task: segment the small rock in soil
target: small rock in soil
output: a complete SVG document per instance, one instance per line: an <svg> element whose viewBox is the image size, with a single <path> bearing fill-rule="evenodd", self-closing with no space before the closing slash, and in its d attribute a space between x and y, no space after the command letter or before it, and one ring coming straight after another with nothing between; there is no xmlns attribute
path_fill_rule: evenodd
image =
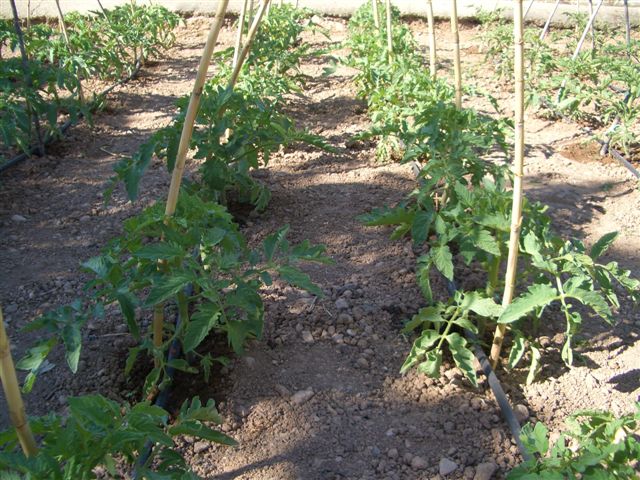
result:
<svg viewBox="0 0 640 480"><path fill-rule="evenodd" d="M475 480L490 480L493 476L497 469L497 465L492 462L486 462L479 464L476 468L476 472L473 478Z"/></svg>
<svg viewBox="0 0 640 480"><path fill-rule="evenodd" d="M24 216L16 214L14 214L13 216L12 214L11 220L17 223L22 223L27 221L27 220Z"/></svg>
<svg viewBox="0 0 640 480"><path fill-rule="evenodd" d="M302 390L297 392L292 395L291 399L294 404L300 405L307 402L309 400L313 397L314 393L313 391L309 389L310 390Z"/></svg>
<svg viewBox="0 0 640 480"><path fill-rule="evenodd" d="M365 369L366 369L369 367L369 363L365 358L361 357L359 357L356 363L358 367Z"/></svg>
<svg viewBox="0 0 640 480"><path fill-rule="evenodd" d="M336 308L339 310L346 310L349 308L349 304L346 299L342 298L339 298L335 303Z"/></svg>
<svg viewBox="0 0 640 480"><path fill-rule="evenodd" d="M284 386L280 384L276 384L274 387L277 393L283 397L288 397L291 395L288 389Z"/></svg>
<svg viewBox="0 0 640 480"><path fill-rule="evenodd" d="M455 471L458 467L457 463L445 457L442 457L439 463L439 473L442 477L450 474Z"/></svg>
<svg viewBox="0 0 640 480"><path fill-rule="evenodd" d="M419 456L416 456L412 458L411 463L411 467L415 470L423 470L427 468L428 466L427 461L423 458Z"/></svg>
<svg viewBox="0 0 640 480"><path fill-rule="evenodd" d="M209 442L200 441L195 443L193 447L194 453L200 453L208 449L209 445Z"/></svg>
<svg viewBox="0 0 640 480"><path fill-rule="evenodd" d="M301 335L302 335L302 339L304 343L310 343L308 344L314 343L314 339L312 334L310 331L306 330L304 330Z"/></svg>
<svg viewBox="0 0 640 480"><path fill-rule="evenodd" d="M394 459L398 457L398 451L396 448L392 448L387 451L387 456L390 458Z"/></svg>
<svg viewBox="0 0 640 480"><path fill-rule="evenodd" d="M528 408L525 405L519 404L514 407L514 412L517 419L517 420L521 423L525 422L529 417L530 416Z"/></svg>

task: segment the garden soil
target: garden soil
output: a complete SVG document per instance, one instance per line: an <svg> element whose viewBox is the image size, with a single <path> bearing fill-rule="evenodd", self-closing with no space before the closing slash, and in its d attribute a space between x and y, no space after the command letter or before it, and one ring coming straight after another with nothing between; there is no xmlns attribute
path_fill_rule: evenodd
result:
<svg viewBox="0 0 640 480"><path fill-rule="evenodd" d="M302 69L309 77L303 94L291 97L288 109L299 125L324 136L338 151L332 154L305 147L283 150L259 176L271 189L273 198L265 214L238 215L245 235L253 245L285 223L291 226L291 240L325 244L335 264L305 268L327 294L320 299L277 283L264 291L266 306L264 339L250 343L245 354L218 371L207 385L200 377L182 378L173 399L173 409L187 393L217 400L223 420L221 428L239 442L238 448L223 447L190 438L180 439L180 447L197 473L206 478L247 480L500 478L522 459L484 380L476 390L448 363L439 381L412 372L403 376L398 373L412 340L400 334L401 325L424 304L415 281L416 256L408 240L390 241L388 229L362 227L356 217L375 207L396 203L414 187L409 165L376 163L374 142L353 142L352 136L369 128L365 102L356 99L351 70L340 66L332 75L322 76L331 59L327 56L307 62ZM170 178L161 162L155 162L143 181L141 199L128 204L120 187L106 207L102 195L119 157L132 154L156 129L168 123L175 112L174 100L190 91L210 20L194 17L178 30L178 43L157 64L146 66L135 80L115 90L105 111L95 114L92 125L78 125L43 158L32 159L6 172L0 180L0 299L17 359L34 339L18 331L41 312L64 304L81 294L86 277L78 266L122 231L122 221L166 194ZM557 230L591 243L608 231L619 230L620 238L606 257L640 273L640 194L630 174L615 163L599 161L596 149L575 148L587 139L576 125L527 116L526 192L530 198L548 203ZM557 432L568 414L583 408L605 408L618 414L631 411L640 393L640 314L624 300L612 327L586 319L575 366L570 370L561 363L562 318L553 310L542 325L543 368L536 383L525 387L526 369L498 373L521 421L543 421ZM78 374L70 375L59 352L51 357L52 370L42 373L25 404L30 415L64 410L68 396L96 392L120 400L138 397L139 378L123 378L124 360L132 341L115 310L109 310L105 320L88 324ZM465 79L497 97L506 115L512 115L512 89L495 81L477 45L475 26L465 25L461 33ZM319 35L307 39L319 45L337 47L346 34L346 22L328 17L321 23L331 31L331 41ZM446 76L452 55L448 24L437 25L441 73ZM461 286L478 289L484 281L479 271L467 270ZM484 98L463 97L464 104L493 114ZM410 24L423 48L426 43L426 26L419 20ZM227 24L220 41L230 46L234 34ZM211 344L223 354L228 348L215 338ZM441 299L445 297L444 285L436 284Z"/></svg>

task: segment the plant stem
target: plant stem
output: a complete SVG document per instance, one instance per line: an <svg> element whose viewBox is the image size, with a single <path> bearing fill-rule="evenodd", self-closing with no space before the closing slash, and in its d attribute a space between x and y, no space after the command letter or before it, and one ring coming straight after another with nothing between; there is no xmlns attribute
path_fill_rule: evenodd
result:
<svg viewBox="0 0 640 480"><path fill-rule="evenodd" d="M522 217L523 189L524 141L524 49L523 26L523 9L522 0L514 0L514 38L515 60L514 64L515 76L515 137L513 173L514 177L512 210L511 215L511 226L505 283L502 305L506 307L511 303L515 290L519 240ZM491 363L494 369L496 368L499 358L507 326L503 324L499 324L496 329L493 340L490 357Z"/></svg>
<svg viewBox="0 0 640 480"><path fill-rule="evenodd" d="M1 306L0 309L0 379L2 383L4 394L7 401L9 416L15 428L21 447L26 457L34 457L37 453L37 446L26 417L24 405L19 388L8 337L5 329L3 316Z"/></svg>
<svg viewBox="0 0 640 480"><path fill-rule="evenodd" d="M454 70L455 92L455 104L459 110L462 106L461 102L462 92L461 72L460 55L460 48L459 31L457 9L457 0L451 0L451 9L450 13L451 19L451 29L454 40Z"/></svg>
<svg viewBox="0 0 640 480"><path fill-rule="evenodd" d="M443 332L437 346L436 345L436 350L440 350L444 341L446 338L451 328L458 316L460 311L460 307L457 307L454 313L448 321L444 331Z"/></svg>
<svg viewBox="0 0 640 480"><path fill-rule="evenodd" d="M430 61L430 73L433 78L437 77L436 76L436 68L437 70L436 61L436 46L435 27L434 16L433 11L432 0L427 0L427 15L429 34Z"/></svg>
<svg viewBox="0 0 640 480"><path fill-rule="evenodd" d="M160 349L163 343L164 317L164 308L162 304L160 304L155 306L153 314L153 322L152 326L153 330L153 344L156 349ZM160 361L157 357L154 362L156 368L160 367Z"/></svg>

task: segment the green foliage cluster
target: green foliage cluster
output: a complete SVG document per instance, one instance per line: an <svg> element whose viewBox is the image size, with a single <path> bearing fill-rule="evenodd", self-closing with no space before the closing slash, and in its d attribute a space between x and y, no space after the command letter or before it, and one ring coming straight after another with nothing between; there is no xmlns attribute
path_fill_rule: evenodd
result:
<svg viewBox="0 0 640 480"><path fill-rule="evenodd" d="M586 480L603 480L608 479L629 480L638 478L638 462L640 458L640 442L637 435L640 428L640 403L636 403L636 412L616 418L612 413L604 411L580 411L567 419L568 429L554 443L550 441L547 428L540 422L534 426L528 425L523 428L522 439L525 446L533 457L511 471L507 476L507 480L563 480L569 478L580 478Z"/></svg>
<svg viewBox="0 0 640 480"><path fill-rule="evenodd" d="M207 382L215 362L226 363L228 359L211 351L206 341L213 333L225 336L234 353L242 353L247 340L262 337L264 310L261 291L277 280L322 296L322 292L298 266L303 262L328 263L323 247L305 241L293 246L287 240L288 225L267 236L258 247L249 247L236 222L221 202L227 189L245 185L251 201L262 207L268 198L262 190L255 194L253 184L246 186L250 168L257 168L258 154L266 162L271 151L286 143L307 138L311 144L323 142L293 128L292 122L279 111L292 69L266 62L246 68L244 79L234 91L217 85L230 73L225 68L205 88L193 144L197 158L203 158L202 184L192 182L181 191L175 214L167 218L164 202L158 202L124 222L124 233L110 242L99 255L83 263L83 268L90 276L83 298L45 314L28 325L26 330L43 332L40 339L16 365L29 372L22 388L28 392L47 364L46 359L56 346L62 345L69 368L76 373L82 349L83 327L92 317L99 321L112 306L117 307L136 345L131 348L124 367L127 376L141 359L154 362L139 392L140 398L149 399L170 386L173 372L201 373ZM42 437L40 454L34 460L19 453L13 430L0 436L0 464L17 479L95 478L98 467L112 476L128 476L137 458L148 444L155 445L154 454L135 470L142 479L197 479L174 446L173 436L190 435L230 446L236 442L206 424L221 422L212 400L203 406L198 398L189 400L173 415L144 401L133 406L121 405L97 395L69 399L69 418L53 416L31 421L34 432ZM260 37L264 54L255 58L285 58L290 48L299 48L297 37L281 43L284 34L291 31L306 16L288 6L272 8L269 18L278 29ZM135 159L119 166L120 172L135 168L141 176L154 150L173 162L184 117L184 107L172 125L156 133ZM158 315L178 321L164 321L161 345L156 344L152 319ZM137 193L138 187L130 175L126 184L129 193Z"/></svg>
<svg viewBox="0 0 640 480"><path fill-rule="evenodd" d="M313 54L307 44L300 41L302 31L317 28L311 21L314 12L286 5L273 7L261 26L253 43L251 53L242 68L239 80L233 88L228 85L231 74L230 62L234 49L227 49L213 56L218 62L218 72L205 83L190 145L199 161L203 196L226 205L229 192L235 194L240 202L252 204L258 210L263 210L269 202L270 192L261 182L250 175L253 170L267 166L272 153L299 141L325 149L331 149L321 138L296 127L292 119L284 113L282 108L287 94L299 92L303 79L298 68L302 57ZM154 156L166 162L170 172L173 168L189 98L185 96L177 102L179 113L171 124L159 130L130 158L124 159L117 165L113 185L123 181L131 201L137 198L140 181Z"/></svg>
<svg viewBox="0 0 640 480"><path fill-rule="evenodd" d="M173 32L180 18L163 7L131 4L87 15L70 13L65 18L70 46L66 42L61 31L45 23L33 25L23 30L28 61L25 69L18 51L18 37L11 20L0 20L0 145L0 155L8 155L15 148L28 152L33 144L39 141L33 126L35 117L43 124L42 141L60 135L59 116L66 113L73 121L79 114L88 115L92 106L82 102L79 94L82 80L92 77L117 80L132 72L138 64L157 56L174 42Z"/></svg>
<svg viewBox="0 0 640 480"><path fill-rule="evenodd" d="M609 139L612 146L629 153L631 148L638 145L640 118L640 67L640 42L634 39L627 45L623 28L612 30L605 24L596 24L594 41L589 34L582 50L574 61L572 56L587 21L584 15L579 15L572 20L576 28L551 32L547 39L540 40L538 28L525 28L525 50L527 103L541 115L554 117L559 114L598 127L612 126L601 134L601 140ZM493 64L497 77L504 81L510 81L513 68L513 56L510 49L512 42L512 27L499 15L482 14L481 18L482 24L479 38L488 61Z"/></svg>
<svg viewBox="0 0 640 480"><path fill-rule="evenodd" d="M507 262L512 198L510 173L504 164L485 158L495 150L505 150L509 123L505 120L490 120L469 109L456 109L452 89L429 77L428 69L421 65L410 72L402 72L403 65L422 62L415 52L403 53L402 47L390 58L382 53L387 47L380 41L376 43L370 7L366 6L351 20L349 44L365 58L380 58L380 66L356 58L349 61L362 70L360 88L370 107L372 116L391 111L394 119L386 124L384 132L403 147L402 162L414 162L418 185L398 206L377 209L360 218L368 226L395 226L392 238L411 236L415 250L425 252L417 258L417 281L429 306L420 310L405 326L405 334L417 330L419 334L401 371L414 367L435 378L439 375L444 347L448 347L456 363L472 383L476 383L472 347L459 333L467 329L481 337L487 327L494 329L497 324L509 324L513 336L508 365L515 368L528 350L530 362L528 382L532 382L540 367L541 350L537 338L539 325L544 311L552 305L560 309L565 318L565 342L561 355L568 366L573 362L573 346L582 320L580 311L588 310L611 324L614 320L613 312L619 305L617 293L623 292L634 300L640 299L640 281L634 279L615 262L600 263L599 259L616 238L616 233L606 235L589 250L578 240L565 240L554 233L544 205L524 200L521 230L519 284L529 285L506 309L495 301L504 286L500 273ZM464 265L482 268L487 278L484 291L459 292L446 302L436 302L431 287L432 274L437 271L451 283ZM397 31L407 31L398 24ZM409 38L404 44L415 44ZM387 102L377 100L386 96ZM397 77L389 72L400 72Z"/></svg>

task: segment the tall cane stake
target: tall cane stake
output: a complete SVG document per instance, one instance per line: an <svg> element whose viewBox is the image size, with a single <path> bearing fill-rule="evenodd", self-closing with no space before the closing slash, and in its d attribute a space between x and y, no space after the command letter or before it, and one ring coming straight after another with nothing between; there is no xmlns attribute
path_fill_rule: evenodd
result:
<svg viewBox="0 0 640 480"><path fill-rule="evenodd" d="M524 148L525 144L524 139L524 49L523 26L523 7L522 0L514 0L514 15L515 85L515 140L513 172L514 177L509 250L505 283L505 288L502 301L504 307L508 306L512 301L515 289L519 239L522 220L523 182ZM495 332L490 357L492 367L496 369L507 325L499 324Z"/></svg>
<svg viewBox="0 0 640 480"><path fill-rule="evenodd" d="M386 0L386 13L387 47L389 60L391 61L393 54L393 47L392 24L392 19L391 4L390 0Z"/></svg>
<svg viewBox="0 0 640 480"><path fill-rule="evenodd" d="M74 55L74 50L70 42L62 10L60 4L59 0L54 0L57 8L59 24L68 50L71 55ZM82 85L80 76L77 74L78 86L78 98L81 103L84 103L84 97Z"/></svg>
<svg viewBox="0 0 640 480"><path fill-rule="evenodd" d="M459 33L457 9L457 0L451 0L451 10L450 14L451 18L451 29L454 39L454 70L455 92L455 103L457 108L460 109L462 105L461 101L462 93L461 68L460 57L460 46Z"/></svg>
<svg viewBox="0 0 640 480"><path fill-rule="evenodd" d="M237 80L242 67L255 38L260 23L264 15L266 10L270 4L270 0L263 0L255 17L247 35L246 43L243 47L238 59L238 62L235 66L229 81L229 88L233 88Z"/></svg>
<svg viewBox="0 0 640 480"><path fill-rule="evenodd" d="M166 205L165 214L168 218L175 213L182 179L194 125L209 65L223 23L229 0L220 0L214 21L210 29L200 62L196 78L186 114L180 139ZM153 338L154 346L161 347L163 340L164 321L163 308L161 304L155 308L153 318Z"/></svg>
<svg viewBox="0 0 640 480"><path fill-rule="evenodd" d="M378 0L372 0L372 8L374 21L374 25L379 33L380 27L380 20L378 6Z"/></svg>
<svg viewBox="0 0 640 480"><path fill-rule="evenodd" d="M433 78L437 77L436 76L436 46L435 27L434 16L433 11L432 0L427 0L427 15L429 34L430 61L430 73Z"/></svg>
<svg viewBox="0 0 640 480"><path fill-rule="evenodd" d="M243 37L245 18L248 4L248 0L244 0L243 6L240 14L237 35L234 50L233 62L232 65L234 69L237 64L242 44L242 35Z"/></svg>
<svg viewBox="0 0 640 480"><path fill-rule="evenodd" d="M549 29L552 20L558 8L560 1L561 0L556 0L556 1L552 10L541 32L540 36L540 40L544 39Z"/></svg>
<svg viewBox="0 0 640 480"><path fill-rule="evenodd" d="M25 410L17 379L13 361L11 353L9 340L5 329L3 316L1 306L0 309L0 378L8 406L9 416L16 430L18 438L24 453L28 458L37 454L37 446L26 417Z"/></svg>

